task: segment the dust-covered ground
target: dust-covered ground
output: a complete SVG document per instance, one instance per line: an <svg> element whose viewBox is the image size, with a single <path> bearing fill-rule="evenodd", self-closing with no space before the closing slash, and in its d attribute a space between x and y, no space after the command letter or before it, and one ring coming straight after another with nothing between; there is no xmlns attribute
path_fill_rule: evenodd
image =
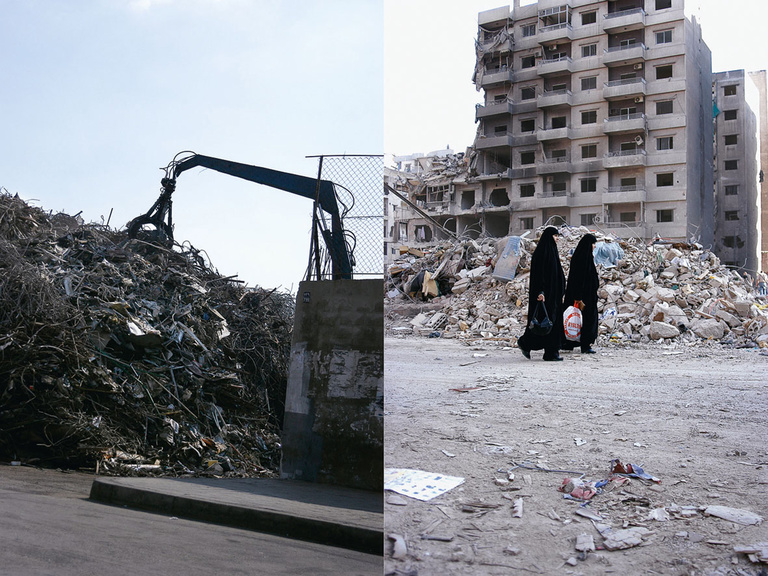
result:
<svg viewBox="0 0 768 576"><path fill-rule="evenodd" d="M704 513L713 506L748 511L768 520L768 356L756 349L734 349L711 343L689 346L651 344L597 347L598 354L562 353L564 362L544 362L539 351L528 360L508 342L481 339L470 343L449 339L387 336L385 343L385 467L421 470L465 478L461 485L427 502L386 491L385 530L391 537L386 555L386 574L415 575L605 574L750 575L767 574L768 564L753 563L739 547L768 542L768 522L746 525ZM639 465L661 483L632 478L622 486L614 480L584 505L558 490L566 477L595 481L609 479L613 460ZM621 550L605 550L607 525L619 537L632 528L639 544ZM597 550L579 553L576 542L581 534L588 548L590 535Z"/></svg>

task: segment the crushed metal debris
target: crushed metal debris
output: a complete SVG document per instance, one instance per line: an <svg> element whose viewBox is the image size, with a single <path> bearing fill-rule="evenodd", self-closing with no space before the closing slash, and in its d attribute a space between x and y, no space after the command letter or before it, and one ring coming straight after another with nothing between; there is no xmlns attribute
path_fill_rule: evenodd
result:
<svg viewBox="0 0 768 576"><path fill-rule="evenodd" d="M115 475L273 475L279 466L281 424L293 319L293 298L288 293L249 287L233 277L221 277L211 266L204 253L187 244L164 248L98 224L86 224L77 216L51 214L5 192L0 192L0 447L0 459L34 465L94 469L99 473Z"/></svg>

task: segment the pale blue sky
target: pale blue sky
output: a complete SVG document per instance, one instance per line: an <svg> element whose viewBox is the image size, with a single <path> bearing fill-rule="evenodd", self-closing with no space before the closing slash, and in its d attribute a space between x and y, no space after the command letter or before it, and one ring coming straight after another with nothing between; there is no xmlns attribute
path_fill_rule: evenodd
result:
<svg viewBox="0 0 768 576"><path fill-rule="evenodd" d="M317 174L317 160L305 157L322 154L381 154L383 150L383 10L381 0L76 0L0 0L2 136L0 142L0 186L47 210L82 213L87 222L106 220L113 209L110 225L116 228L149 209L159 195L163 167L183 150L310 176ZM206 251L221 274L237 274L251 285L295 289L306 268L310 238L312 201L211 171L195 169L180 175L174 199L175 237Z"/></svg>

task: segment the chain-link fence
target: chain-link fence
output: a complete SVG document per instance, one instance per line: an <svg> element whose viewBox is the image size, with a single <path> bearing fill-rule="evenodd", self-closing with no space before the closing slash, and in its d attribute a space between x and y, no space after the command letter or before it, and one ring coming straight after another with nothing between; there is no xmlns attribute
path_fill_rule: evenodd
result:
<svg viewBox="0 0 768 576"><path fill-rule="evenodd" d="M353 278L383 277L384 255L384 230L382 180L383 182L383 157L379 155L329 155L319 157L319 177L334 183L343 223L346 245L353 261ZM325 278L329 273L324 269L320 275Z"/></svg>

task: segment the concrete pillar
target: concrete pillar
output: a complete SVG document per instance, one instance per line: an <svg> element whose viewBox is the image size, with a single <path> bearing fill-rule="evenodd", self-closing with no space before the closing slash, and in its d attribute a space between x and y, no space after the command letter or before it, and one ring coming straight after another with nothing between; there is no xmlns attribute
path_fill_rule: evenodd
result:
<svg viewBox="0 0 768 576"><path fill-rule="evenodd" d="M374 490L383 490L383 301L381 280L301 281L298 292L286 397L286 409L282 438L283 446L281 477Z"/></svg>

